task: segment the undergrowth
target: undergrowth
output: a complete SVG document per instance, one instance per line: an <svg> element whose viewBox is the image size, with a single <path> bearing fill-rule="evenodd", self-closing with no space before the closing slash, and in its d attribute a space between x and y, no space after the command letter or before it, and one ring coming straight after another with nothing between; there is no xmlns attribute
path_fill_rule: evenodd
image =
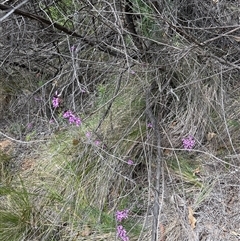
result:
<svg viewBox="0 0 240 241"><path fill-rule="evenodd" d="M9 37L4 35L6 50L0 76L0 111L6 124L1 126L0 133L3 137L19 144L25 156L20 169L12 170L11 165L12 160L20 161L18 154L7 153L0 144L0 241L44 240L48 241L107 240L146 240L159 241L192 240L236 240L239 205L236 201L239 193L239 84L238 37L236 23L238 10L222 1L200 1L195 9L195 0L188 1L164 2L135 0L126 2L124 7L107 1L68 1L33 6L51 21L46 30L32 24L26 26L19 23L19 32L23 31L20 26L29 27L26 37L27 44L18 43L24 50L10 53ZM8 55L14 59L15 54L24 63L4 62ZM225 26L225 20L232 21L232 26ZM69 29L60 28L56 23L52 29L52 21ZM232 222L227 222L226 216L230 213ZM13 30L11 37L20 39ZM23 166L26 159L31 165ZM226 28L230 32L222 32ZM57 34L54 28L61 32Z"/></svg>
<svg viewBox="0 0 240 241"><path fill-rule="evenodd" d="M200 101L195 99L196 92L199 99L201 94L210 101L214 99L218 91L217 86L213 94L206 90L206 84L194 86L188 96L182 97L189 90L180 87L171 97L167 92L166 98L174 98L169 112L169 106L158 106L162 97L157 90L158 82L152 86L149 82L152 77L152 73L143 73L131 75L131 81L127 81L119 90L119 94L115 95L116 79L106 84L99 84L91 115L79 114L81 121L80 127L63 118L64 112L61 107L51 124L60 126L46 143L40 147L41 152L40 157L32 161L33 165L29 168L14 175L11 182L7 181L7 174L5 164L8 160L7 156L1 155L2 164L1 173L0 199L1 205L1 222L0 228L1 240L82 240L90 238L97 240L113 240L116 236L117 222L115 216L117 210L129 209L129 217L123 224L131 240L141 240L146 238L147 232L149 226L148 207L153 204L152 180L154 173L156 154L154 150L155 142L154 127L145 114L146 96L143 90L149 87L152 89L152 108L156 115L160 114L159 118L166 140L161 147L165 165L161 167L166 179L175 184L168 191L170 200L180 206L187 200L194 210L198 210L210 194L215 182L204 177L204 162L196 159L198 150L207 156L203 142L204 135L206 128L211 128L212 122L206 123L207 119L213 118L215 123L221 114L205 116L210 110L217 111L213 104L201 108ZM184 147L182 140L188 138L184 133L194 136L189 147ZM173 108L182 98L186 98L186 105L182 104L177 108ZM211 129L213 134L207 137L208 142L213 141L217 134ZM167 228L171 227L175 221L170 219ZM174 137L181 127L182 135ZM238 127L230 122L230 128ZM171 129L171 134L167 134L167 128ZM163 184L161 191L164 192L165 188ZM198 113L195 120L194 112ZM182 81L179 75L177 81ZM202 117L206 122L200 122ZM187 82L180 83L184 86Z"/></svg>

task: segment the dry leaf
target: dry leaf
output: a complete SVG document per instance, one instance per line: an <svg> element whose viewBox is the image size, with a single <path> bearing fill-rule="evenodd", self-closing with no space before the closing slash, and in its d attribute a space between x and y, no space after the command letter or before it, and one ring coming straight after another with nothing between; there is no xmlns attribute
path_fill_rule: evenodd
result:
<svg viewBox="0 0 240 241"><path fill-rule="evenodd" d="M165 149L163 152L164 155L167 156L171 155L173 151L168 149Z"/></svg>
<svg viewBox="0 0 240 241"><path fill-rule="evenodd" d="M232 37L236 40L234 41L240 42L240 36L234 36Z"/></svg>
<svg viewBox="0 0 240 241"><path fill-rule="evenodd" d="M83 231L81 232L81 236L84 237L89 236L91 233L91 231L89 227L87 226L85 226Z"/></svg>
<svg viewBox="0 0 240 241"><path fill-rule="evenodd" d="M200 167L197 167L193 172L193 176L199 176L200 174Z"/></svg>
<svg viewBox="0 0 240 241"><path fill-rule="evenodd" d="M73 139L72 142L74 146L78 145L80 141L77 139Z"/></svg>
<svg viewBox="0 0 240 241"><path fill-rule="evenodd" d="M163 224L161 223L159 224L160 232L160 240L158 241L165 241L165 228Z"/></svg>
<svg viewBox="0 0 240 241"><path fill-rule="evenodd" d="M173 121L170 125L169 128L171 128L171 129L175 127L177 125L177 121Z"/></svg>
<svg viewBox="0 0 240 241"><path fill-rule="evenodd" d="M211 141L216 135L216 133L210 132L209 132L206 137L207 141Z"/></svg>
<svg viewBox="0 0 240 241"><path fill-rule="evenodd" d="M194 213L191 207L188 207L189 213L188 215L189 223L190 224L192 229L194 229L196 226L196 218L192 215L194 215Z"/></svg>
<svg viewBox="0 0 240 241"><path fill-rule="evenodd" d="M234 231L230 231L231 234L237 237L240 237L240 233L238 233Z"/></svg>

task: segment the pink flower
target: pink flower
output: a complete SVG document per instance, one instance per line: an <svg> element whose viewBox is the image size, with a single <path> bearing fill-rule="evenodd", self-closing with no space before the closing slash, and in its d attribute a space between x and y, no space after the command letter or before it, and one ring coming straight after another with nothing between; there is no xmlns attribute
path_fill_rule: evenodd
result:
<svg viewBox="0 0 240 241"><path fill-rule="evenodd" d="M65 118L70 118L68 117L72 116L72 112L69 110L67 111L63 114L64 119Z"/></svg>
<svg viewBox="0 0 240 241"><path fill-rule="evenodd" d="M33 125L32 123L28 123L27 125L27 129L31 129Z"/></svg>
<svg viewBox="0 0 240 241"><path fill-rule="evenodd" d="M183 138L182 141L184 149L189 150L193 149L193 148L195 145L195 141L193 137L191 136L186 137L188 138Z"/></svg>
<svg viewBox="0 0 240 241"><path fill-rule="evenodd" d="M119 238L123 241L129 241L129 237L127 236L127 232L122 225L118 225L117 228L117 234Z"/></svg>
<svg viewBox="0 0 240 241"><path fill-rule="evenodd" d="M81 124L81 119L78 117L76 117L75 122L76 126L80 126Z"/></svg>
<svg viewBox="0 0 240 241"><path fill-rule="evenodd" d="M101 142L99 140L95 140L95 142L94 142L96 146L99 146Z"/></svg>
<svg viewBox="0 0 240 241"><path fill-rule="evenodd" d="M126 209L121 211L116 211L116 214L115 215L118 222L122 222L121 221L128 218L128 216L129 210Z"/></svg>
<svg viewBox="0 0 240 241"><path fill-rule="evenodd" d="M60 99L57 97L53 97L52 102L54 108L55 108L59 107L60 103Z"/></svg>
<svg viewBox="0 0 240 241"><path fill-rule="evenodd" d="M73 116L70 116L68 120L69 120L69 124L70 122L71 124L75 122L75 116L71 115Z"/></svg>
<svg viewBox="0 0 240 241"><path fill-rule="evenodd" d="M135 71L131 69L130 72L133 76L135 73Z"/></svg>
<svg viewBox="0 0 240 241"><path fill-rule="evenodd" d="M130 165L133 165L135 163L130 159L126 162Z"/></svg>
<svg viewBox="0 0 240 241"><path fill-rule="evenodd" d="M74 124L75 122L76 126L80 126L81 124L81 119L73 114L69 109L68 111L67 111L63 114L63 118L69 119L68 120L70 124Z"/></svg>
<svg viewBox="0 0 240 241"><path fill-rule="evenodd" d="M149 128L153 128L153 127L152 123L148 123L147 126Z"/></svg>

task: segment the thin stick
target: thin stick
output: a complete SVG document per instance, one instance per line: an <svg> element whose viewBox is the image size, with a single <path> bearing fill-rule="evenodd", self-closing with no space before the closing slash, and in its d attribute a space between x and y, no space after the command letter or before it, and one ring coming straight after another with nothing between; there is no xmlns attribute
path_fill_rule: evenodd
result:
<svg viewBox="0 0 240 241"><path fill-rule="evenodd" d="M158 230L159 224L160 206L159 202L160 188L161 167L162 152L161 151L161 139L160 132L156 117L153 115L151 107L152 107L151 100L151 89L150 87L146 94L146 112L149 119L150 120L154 130L154 134L156 138L157 142L157 149L156 168L156 172L154 189L154 194L153 215L152 232L152 236L151 240L154 241L158 241Z"/></svg>
<svg viewBox="0 0 240 241"><path fill-rule="evenodd" d="M40 142L44 142L47 140L40 140L28 141L24 141L18 140L9 136L5 134L1 131L0 130L0 135L2 135L8 139L10 139L12 141L23 144L28 144Z"/></svg>
<svg viewBox="0 0 240 241"><path fill-rule="evenodd" d="M19 8L27 2L29 1L27 0L24 1L17 6L13 8L8 12L1 18L0 17L0 22L1 22L11 15L12 14L13 14L15 10Z"/></svg>

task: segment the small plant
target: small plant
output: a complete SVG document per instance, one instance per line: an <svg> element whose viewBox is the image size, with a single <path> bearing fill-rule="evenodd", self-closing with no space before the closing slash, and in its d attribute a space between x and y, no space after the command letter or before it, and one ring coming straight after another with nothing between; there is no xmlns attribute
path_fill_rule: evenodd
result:
<svg viewBox="0 0 240 241"><path fill-rule="evenodd" d="M72 124L76 124L76 126L80 126L81 124L81 119L74 114L73 113L71 110L66 111L63 115L63 118L68 119L69 123ZM55 109L60 107L61 101L60 95L59 95L56 90L55 95L52 99L52 104ZM52 120L51 121L52 123Z"/></svg>
<svg viewBox="0 0 240 241"><path fill-rule="evenodd" d="M197 187L202 188L204 184L203 183L198 177L198 175L195 175L201 170L200 165L198 162L194 162L185 156L178 156L178 160L174 159L169 160L168 165L174 172L176 176L185 182L186 186L193 186Z"/></svg>
<svg viewBox="0 0 240 241"><path fill-rule="evenodd" d="M33 215L37 216L37 212L36 212L33 204L30 197L33 196L26 189L23 185L22 181L20 180L22 186L18 188L14 188L9 186L1 186L0 189L1 202L0 203L0 240L6 241L11 240L20 240L24 233L32 229L32 219Z"/></svg>
<svg viewBox="0 0 240 241"><path fill-rule="evenodd" d="M25 140L28 142L32 140L35 136L36 134L36 130L33 131L26 135Z"/></svg>

